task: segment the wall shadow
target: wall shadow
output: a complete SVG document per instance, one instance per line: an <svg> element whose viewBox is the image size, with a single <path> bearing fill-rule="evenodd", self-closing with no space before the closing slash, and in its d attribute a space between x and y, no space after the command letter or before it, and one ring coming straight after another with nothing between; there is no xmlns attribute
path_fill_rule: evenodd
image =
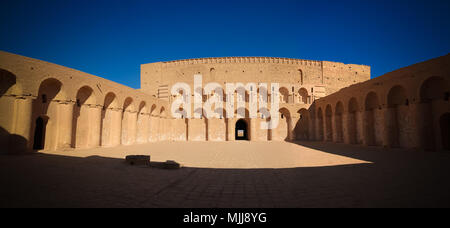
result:
<svg viewBox="0 0 450 228"><path fill-rule="evenodd" d="M19 154L23 153L36 152L36 150L31 150L28 145L29 143L27 139L22 136L16 134L12 134L5 129L1 127L0 128L0 143L1 147L0 150L0 154Z"/></svg>
<svg viewBox="0 0 450 228"><path fill-rule="evenodd" d="M450 161L450 157L433 157L420 161L423 165L410 159L394 160L395 164L385 163L361 164L321 167L275 169L222 169L185 167L175 170L168 170L157 168L161 163L152 163L157 167L134 166L128 165L124 159L108 158L97 156L90 156L85 158L36 153L30 155L16 156L8 156L0 155L0 207L178 207L213 207L217 208L250 207L270 208L276 207L450 207L449 186L450 168L446 165Z"/></svg>

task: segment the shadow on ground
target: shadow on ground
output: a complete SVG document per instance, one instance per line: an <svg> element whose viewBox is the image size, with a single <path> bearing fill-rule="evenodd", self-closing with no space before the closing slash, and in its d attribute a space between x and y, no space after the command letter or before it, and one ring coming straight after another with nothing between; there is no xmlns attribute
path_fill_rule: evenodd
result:
<svg viewBox="0 0 450 228"><path fill-rule="evenodd" d="M83 158L44 154L39 153L28 155L0 155L0 207L450 207L450 177L450 155L441 153L420 153L401 150L385 150L381 148L366 148L354 146L313 142L297 142L298 144L331 153L369 161L374 163L324 167L277 169L213 169L185 167L177 170L167 170L156 167L134 166L127 165L122 159L109 158L94 156Z"/></svg>

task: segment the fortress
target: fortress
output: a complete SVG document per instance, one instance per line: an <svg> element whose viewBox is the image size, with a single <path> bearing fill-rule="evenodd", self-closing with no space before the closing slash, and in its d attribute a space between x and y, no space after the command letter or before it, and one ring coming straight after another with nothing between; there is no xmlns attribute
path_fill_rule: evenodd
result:
<svg viewBox="0 0 450 228"><path fill-rule="evenodd" d="M394 71L370 80L370 66L284 58L258 57L239 57L205 58L141 64L141 89L133 89L90 74L50 63L0 51L0 141L1 153L13 153L38 150L62 150L78 148L111 147L158 141L230 141L238 140L259 141L278 141L313 140L369 146L395 147L435 151L450 150L450 55L443 56ZM263 130L256 126L267 119L259 113L255 119L248 116L248 93L244 98L246 105L245 118L228 118L224 115L219 118L175 119L170 112L172 102L183 94L173 94L169 91L175 83L182 82L193 87L193 77L196 73L202 75L203 83L214 82L224 85L228 83L279 83L280 105L278 111L280 122L276 129ZM204 99L212 95L203 93Z"/></svg>

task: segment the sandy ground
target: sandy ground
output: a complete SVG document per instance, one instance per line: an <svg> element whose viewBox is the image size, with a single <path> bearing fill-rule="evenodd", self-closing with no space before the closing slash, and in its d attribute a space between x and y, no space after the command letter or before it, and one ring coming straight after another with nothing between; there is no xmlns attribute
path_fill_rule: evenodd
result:
<svg viewBox="0 0 450 228"><path fill-rule="evenodd" d="M97 156L123 159L127 155L137 154L140 155L150 155L152 161L163 162L167 160L173 160L185 167L208 168L237 168L244 169L267 168L317 167L343 165L369 163L370 162L329 153L295 144L283 142L259 142L238 141L234 142L159 142L155 143L116 147L112 148L98 148L94 149L45 152L41 153L68 156L82 157Z"/></svg>
<svg viewBox="0 0 450 228"><path fill-rule="evenodd" d="M0 155L0 207L189 207L211 207L215 208L242 207L441 207L450 207L450 153L418 152L317 142L288 143L284 142L270 143L231 142L225 143L171 143L167 142L106 149L76 150L62 151L51 153L46 152L29 155ZM166 170L154 167L130 166L124 162L123 157L128 154L150 154L153 161L175 160L183 164L183 168L176 170Z"/></svg>

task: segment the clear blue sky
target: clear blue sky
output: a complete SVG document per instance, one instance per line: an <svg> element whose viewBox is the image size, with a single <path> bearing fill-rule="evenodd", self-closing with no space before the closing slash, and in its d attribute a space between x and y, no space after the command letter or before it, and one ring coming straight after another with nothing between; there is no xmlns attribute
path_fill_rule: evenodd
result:
<svg viewBox="0 0 450 228"><path fill-rule="evenodd" d="M102 77L136 88L140 86L140 64L161 61L190 58L232 56L261 56L284 57L317 60L325 60L368 65L372 66L372 78L402 67L450 53L450 0L371 0L307 1L293 0L249 1L241 0L175 1L61 0L0 0L0 50L40 59L73 68Z"/></svg>

